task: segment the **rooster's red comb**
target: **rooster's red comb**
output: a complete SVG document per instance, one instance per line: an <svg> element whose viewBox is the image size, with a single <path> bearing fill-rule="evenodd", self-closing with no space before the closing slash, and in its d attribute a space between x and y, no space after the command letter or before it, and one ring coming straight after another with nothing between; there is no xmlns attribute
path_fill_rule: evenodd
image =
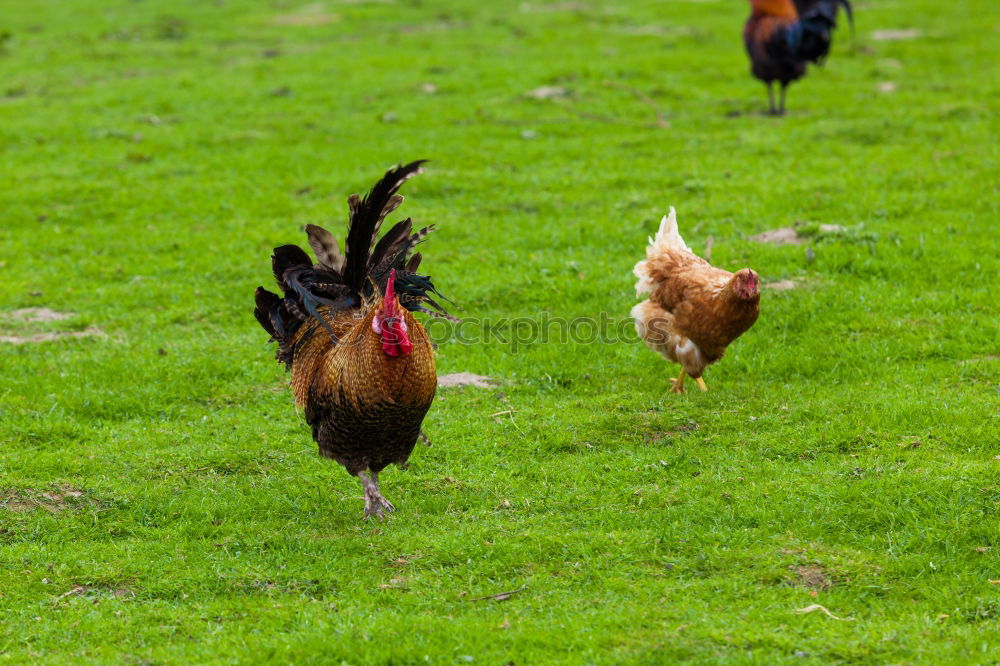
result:
<svg viewBox="0 0 1000 666"><path fill-rule="evenodd" d="M391 269L385 290L384 301L389 309L395 310L395 302L396 298L395 293L395 269ZM393 314L388 312L385 314Z"/></svg>

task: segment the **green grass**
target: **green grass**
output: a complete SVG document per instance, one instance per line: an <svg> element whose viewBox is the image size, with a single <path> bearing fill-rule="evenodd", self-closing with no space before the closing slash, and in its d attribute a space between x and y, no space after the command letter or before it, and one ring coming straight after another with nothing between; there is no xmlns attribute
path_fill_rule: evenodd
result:
<svg viewBox="0 0 1000 666"><path fill-rule="evenodd" d="M100 328L101 335L0 347L0 663L677 663L996 663L1000 656L1000 527L1000 256L997 246L1000 18L994 0L857 3L855 47L842 28L828 63L791 88L787 118L766 118L764 87L750 78L739 34L748 9L743 2L514 3L189 0L174 2L1 0L0 10L0 336ZM614 343L440 344L438 370L493 375L497 389L442 389L425 425L435 446L417 448L409 471L387 470L382 487L400 511L383 523L362 522L359 483L318 455L250 308L255 286L269 283L271 247L304 240L304 223L324 223L342 237L346 194L365 190L391 163L432 158L425 174L406 185L403 213L440 229L424 247L426 268L467 318L626 316L634 300L630 270L668 205L676 205L683 235L699 252L712 235L715 264L758 269L765 282L796 280L796 289L764 292L761 319L706 376L711 392L668 396L667 376L676 371L633 339ZM748 236L798 222L846 227L798 246L757 245ZM52 323L14 322L7 312L44 306L75 316ZM915 30L912 40L877 40L873 30ZM814 603L845 620L793 612ZM524 587L506 602L472 599ZM554 99L525 96L540 87L563 89Z"/></svg>

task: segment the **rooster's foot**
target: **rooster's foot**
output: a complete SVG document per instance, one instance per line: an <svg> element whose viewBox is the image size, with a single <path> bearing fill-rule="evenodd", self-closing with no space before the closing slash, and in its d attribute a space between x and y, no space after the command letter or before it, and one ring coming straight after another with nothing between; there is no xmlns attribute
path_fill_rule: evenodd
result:
<svg viewBox="0 0 1000 666"><path fill-rule="evenodd" d="M361 472L357 474L364 487L364 495L365 505L364 514L365 518L370 518L376 516L383 519L383 511L390 513L395 511L395 507L381 495L378 485L378 478L377 474L372 474L371 479L365 472Z"/></svg>
<svg viewBox="0 0 1000 666"><path fill-rule="evenodd" d="M391 513L395 511L395 507L376 490L372 491L365 489L365 508L364 512L365 518L369 518L374 517L383 518L383 511L386 513Z"/></svg>

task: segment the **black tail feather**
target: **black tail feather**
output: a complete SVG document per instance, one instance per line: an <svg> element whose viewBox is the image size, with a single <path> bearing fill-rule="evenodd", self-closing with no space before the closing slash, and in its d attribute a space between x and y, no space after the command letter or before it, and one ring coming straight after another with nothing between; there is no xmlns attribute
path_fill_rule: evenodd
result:
<svg viewBox="0 0 1000 666"><path fill-rule="evenodd" d="M396 287L400 302L407 309L452 319L430 293L451 302L437 291L430 279L415 272L421 261L421 253L408 254L434 230L433 224L413 233L410 218L397 223L372 247L384 218L401 204L403 198L396 192L406 180L419 173L424 159L388 170L364 198L354 195L348 198L350 221L344 251L341 256L335 237L323 228L307 224L306 233L318 260L314 266L308 254L297 245L284 245L274 249L272 267L275 279L284 294L283 298L260 287L255 294L255 318L279 345L278 360L290 365L294 356L293 340L300 326L311 318L318 320L336 344L336 338L329 322L318 309L325 306L331 312L358 307L373 296L384 293L390 269L397 270Z"/></svg>
<svg viewBox="0 0 1000 666"><path fill-rule="evenodd" d="M421 165L427 160L419 160L408 164L390 169L386 173L363 199L358 200L356 196L348 200L351 211L350 225L345 249L346 259L344 274L346 283L360 292L364 289L370 251L384 216L401 202L401 198L393 198L397 191L406 180L419 173Z"/></svg>
<svg viewBox="0 0 1000 666"><path fill-rule="evenodd" d="M853 40L854 32L853 8L849 1L850 0L838 0L837 2L843 6L847 15L852 37Z"/></svg>
<svg viewBox="0 0 1000 666"><path fill-rule="evenodd" d="M824 61L831 48L833 31L837 24L837 13L840 6L845 8L853 36L853 16L852 7L849 0L795 0L800 17L796 28L798 36L792 49L795 57L820 64Z"/></svg>
<svg viewBox="0 0 1000 666"><path fill-rule="evenodd" d="M390 268L389 264L404 248L408 247L412 225L411 219L407 218L394 226L382 236L372 253L368 263L368 273L372 275L377 279Z"/></svg>
<svg viewBox="0 0 1000 666"><path fill-rule="evenodd" d="M263 328L270 334L272 340L276 340L281 341L279 335L271 319L271 312L273 307L281 302L280 297L261 286L256 289L255 296L255 304L254 315Z"/></svg>
<svg viewBox="0 0 1000 666"><path fill-rule="evenodd" d="M296 268L312 268L312 261L306 252L296 245L284 245L274 249L272 257L272 267L274 276L277 282L283 289L287 288L285 281L285 274L289 269Z"/></svg>

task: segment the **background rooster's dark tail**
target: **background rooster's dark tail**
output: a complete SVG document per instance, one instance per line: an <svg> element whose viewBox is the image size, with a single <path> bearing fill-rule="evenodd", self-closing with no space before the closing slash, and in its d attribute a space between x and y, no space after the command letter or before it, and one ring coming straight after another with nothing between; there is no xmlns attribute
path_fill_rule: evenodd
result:
<svg viewBox="0 0 1000 666"><path fill-rule="evenodd" d="M799 21L801 28L801 39L798 50L799 56L806 60L819 63L823 61L829 52L832 41L832 32L836 25L836 19L839 6L844 6L853 34L853 16L852 7L849 0L798 0L796 4L799 11Z"/></svg>

